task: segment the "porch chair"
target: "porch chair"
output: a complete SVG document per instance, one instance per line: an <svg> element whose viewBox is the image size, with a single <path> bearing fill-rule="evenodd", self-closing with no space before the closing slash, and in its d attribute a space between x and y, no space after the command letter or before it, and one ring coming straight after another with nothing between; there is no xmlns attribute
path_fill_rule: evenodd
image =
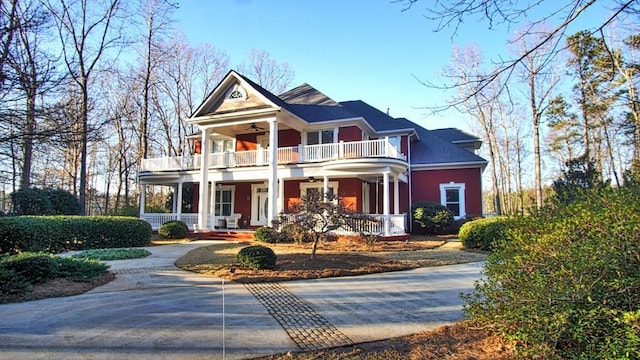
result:
<svg viewBox="0 0 640 360"><path fill-rule="evenodd" d="M242 214L235 213L228 216L226 218L226 222L228 230L229 229L239 229L239 221L242 216Z"/></svg>

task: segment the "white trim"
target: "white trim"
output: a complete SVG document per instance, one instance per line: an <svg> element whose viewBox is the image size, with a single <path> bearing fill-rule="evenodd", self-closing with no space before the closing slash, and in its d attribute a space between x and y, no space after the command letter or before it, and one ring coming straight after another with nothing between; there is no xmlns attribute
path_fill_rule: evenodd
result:
<svg viewBox="0 0 640 360"><path fill-rule="evenodd" d="M263 183L256 184L251 184L251 213L250 226L266 226L268 223L268 214L263 214L263 221L258 222L258 217L260 210L261 205L258 194L268 194L268 186ZM259 188L262 191L258 192Z"/></svg>
<svg viewBox="0 0 640 360"><path fill-rule="evenodd" d="M442 170L451 169L474 168L480 168L482 171L488 163L485 161L478 161L476 162L469 162L447 163L425 164L412 164L411 167L414 170Z"/></svg>
<svg viewBox="0 0 640 360"><path fill-rule="evenodd" d="M224 96L224 101L227 102L237 102L244 101L248 99L248 94L246 90L241 86L237 83L236 83L228 89ZM239 92L241 96L239 97L231 98L231 94L235 92Z"/></svg>
<svg viewBox="0 0 640 360"><path fill-rule="evenodd" d="M214 195L216 191L221 191L231 190L231 204L230 215L235 212L235 199L236 185L217 185L216 183L215 187L211 190ZM215 196L211 196L211 198L214 202L210 204L211 210L212 215L218 217L224 217L229 215L215 215L215 206L217 202L222 203L222 194L219 198ZM212 181L212 185L214 184ZM222 207L221 212L222 214Z"/></svg>
<svg viewBox="0 0 640 360"><path fill-rule="evenodd" d="M466 217L466 208L465 204L466 202L465 183L458 183L450 182L448 183L443 183L439 184L440 194L440 200L442 205L447 206L446 195L446 190L450 189L454 189L458 191L459 197L459 216L454 216L455 220Z"/></svg>

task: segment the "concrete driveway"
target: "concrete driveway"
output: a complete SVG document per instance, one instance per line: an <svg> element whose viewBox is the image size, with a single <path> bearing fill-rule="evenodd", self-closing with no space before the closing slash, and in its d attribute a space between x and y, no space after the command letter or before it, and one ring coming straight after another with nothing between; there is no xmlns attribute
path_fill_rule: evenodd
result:
<svg viewBox="0 0 640 360"><path fill-rule="evenodd" d="M376 340L414 333L462 319L460 292L471 291L474 280L479 279L482 264L476 263L354 277L247 285L225 282L220 279L181 271L173 266L173 261L189 250L215 242L199 241L194 243L147 248L153 255L144 259L108 262L118 278L110 283L78 296L0 305L0 359L244 359L271 354L321 348Z"/></svg>

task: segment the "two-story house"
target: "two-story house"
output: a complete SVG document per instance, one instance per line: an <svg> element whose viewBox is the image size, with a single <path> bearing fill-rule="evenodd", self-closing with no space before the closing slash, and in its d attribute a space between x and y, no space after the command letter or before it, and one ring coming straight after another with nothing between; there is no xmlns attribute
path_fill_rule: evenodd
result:
<svg viewBox="0 0 640 360"><path fill-rule="evenodd" d="M360 100L337 102L306 83L276 96L237 72L230 71L221 82L186 122L195 125L200 131L192 137L193 152L179 157L144 159L138 176L143 185L165 185L174 187L174 212L167 214L145 213L145 190L141 197L141 214L156 230L163 222L173 219L182 219L195 231L206 232L218 227L256 227L269 224L280 212L285 212L310 191L336 194L345 204L358 212L377 215L381 221L378 228L371 231L388 236L409 232L411 204L420 201L438 201L451 209L457 218L482 213L482 194L481 175L487 161L475 154L482 142L477 138L453 128L430 131L404 118L394 118ZM191 203L191 213L182 212L184 202Z"/></svg>

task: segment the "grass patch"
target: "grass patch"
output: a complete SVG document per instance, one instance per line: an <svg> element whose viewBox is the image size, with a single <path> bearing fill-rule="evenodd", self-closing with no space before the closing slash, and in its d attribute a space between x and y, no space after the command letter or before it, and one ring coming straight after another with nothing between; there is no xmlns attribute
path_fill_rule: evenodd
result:
<svg viewBox="0 0 640 360"><path fill-rule="evenodd" d="M116 249L100 249L86 250L72 256L72 257L77 258L99 260L105 261L130 259L143 258L152 254L145 249L135 248L118 248Z"/></svg>

